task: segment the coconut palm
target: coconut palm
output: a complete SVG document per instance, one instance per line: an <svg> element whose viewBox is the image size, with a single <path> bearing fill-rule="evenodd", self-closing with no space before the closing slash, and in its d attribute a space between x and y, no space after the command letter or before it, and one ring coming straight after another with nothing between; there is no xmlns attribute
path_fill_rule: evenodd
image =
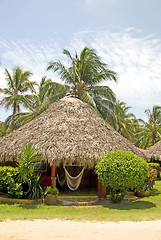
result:
<svg viewBox="0 0 161 240"><path fill-rule="evenodd" d="M93 106L99 108L100 112L104 112L105 108L108 107L115 98L114 94L110 88L106 86L99 86L104 80L104 85L107 81L112 80L116 82L117 78L116 73L108 68L107 64L103 63L98 56L94 50L84 47L79 56L78 57L77 51L73 57L68 50L64 50L63 52L69 60L70 65L66 68L64 64L59 61L55 62L53 61L48 63L47 70L52 70L59 73L61 80L65 82L70 88L70 93L85 102L89 103Z"/></svg>
<svg viewBox="0 0 161 240"><path fill-rule="evenodd" d="M139 147L146 148L153 145L160 140L161 140L161 107L159 106L153 106L152 110L148 109L145 110L145 112L148 118L148 122L144 121L145 120L139 119L139 120L141 124L141 128L139 133L137 135L138 140L140 143Z"/></svg>
<svg viewBox="0 0 161 240"><path fill-rule="evenodd" d="M38 91L36 92L35 88L34 91L32 95L28 96L28 98L24 99L23 100L25 107L30 111L24 112L20 112L15 114L14 117L12 115L7 118L5 122L8 127L11 131L20 127L20 126L25 124L33 119L41 113L53 102L65 96L69 88L64 85L54 82L53 83L51 79L46 79L46 75L45 77L42 77L41 81L38 87Z"/></svg>
<svg viewBox="0 0 161 240"><path fill-rule="evenodd" d="M6 124L4 122L0 121L0 137L4 136L6 134L7 128Z"/></svg>
<svg viewBox="0 0 161 240"><path fill-rule="evenodd" d="M131 119L132 123L132 130L131 141L135 146L140 147L140 138L138 137L139 135L142 131L142 125L139 118L138 120L136 117L136 116Z"/></svg>
<svg viewBox="0 0 161 240"><path fill-rule="evenodd" d="M43 76L40 83L38 86L38 91L35 90L32 96L29 100L29 102L27 98L26 105L31 111L37 110L35 111L39 113L40 113L45 109L47 108L49 104L61 98L66 95L68 89L69 88L64 85L56 82L52 82L52 80L47 78L45 75L44 78Z"/></svg>
<svg viewBox="0 0 161 240"><path fill-rule="evenodd" d="M2 89L1 87L0 89L0 93L2 93L7 96L3 98L0 102L0 105L2 105L7 109L9 109L11 107L13 110L13 115L14 115L19 112L20 112L20 105L23 104L24 104L24 99L29 97L28 96L27 91L29 90L33 91L35 83L36 82L33 82L29 81L30 76L31 78L32 73L28 71L23 72L21 68L19 67L18 66L15 70L14 69L11 77L11 75L7 69L5 69L6 80L7 82L7 87Z"/></svg>
<svg viewBox="0 0 161 240"><path fill-rule="evenodd" d="M126 102L116 101L116 103L113 109L107 117L107 121L113 126L115 130L125 137L131 141L133 141L133 119L135 119L135 115L133 113L129 113L130 106L126 106Z"/></svg>

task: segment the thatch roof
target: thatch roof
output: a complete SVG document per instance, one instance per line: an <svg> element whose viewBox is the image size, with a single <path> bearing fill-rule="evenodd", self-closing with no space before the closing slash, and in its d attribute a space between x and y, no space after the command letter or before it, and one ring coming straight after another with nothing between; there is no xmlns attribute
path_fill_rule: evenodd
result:
<svg viewBox="0 0 161 240"><path fill-rule="evenodd" d="M144 153L147 157L149 160L154 160L161 161L161 141L158 142L144 151Z"/></svg>
<svg viewBox="0 0 161 240"><path fill-rule="evenodd" d="M117 150L121 149L127 151L131 151L143 158L145 158L144 154L137 149L133 144L122 136L101 118L97 110L93 108L89 105L75 98L66 98L68 99L63 99L50 105L48 109L30 122L0 139L0 161L15 160L17 155L27 143L33 144L43 159L47 161L51 164L54 160L57 166L62 163L65 164L70 164L74 162L90 167L93 167L97 161L102 155L111 150Z"/></svg>

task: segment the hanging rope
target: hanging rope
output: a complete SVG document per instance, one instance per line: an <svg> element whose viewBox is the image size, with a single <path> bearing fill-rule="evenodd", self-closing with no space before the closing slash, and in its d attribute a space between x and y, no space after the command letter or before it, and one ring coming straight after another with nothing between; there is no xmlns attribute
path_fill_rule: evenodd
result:
<svg viewBox="0 0 161 240"><path fill-rule="evenodd" d="M66 168L64 167L66 178L67 184L70 190L75 191L73 190L77 190L81 182L84 171L84 166L81 172L75 177L72 177L68 172Z"/></svg>
<svg viewBox="0 0 161 240"><path fill-rule="evenodd" d="M58 174L57 172L57 178L58 182L61 187L64 186L65 182L66 182L66 178L64 178L61 182Z"/></svg>

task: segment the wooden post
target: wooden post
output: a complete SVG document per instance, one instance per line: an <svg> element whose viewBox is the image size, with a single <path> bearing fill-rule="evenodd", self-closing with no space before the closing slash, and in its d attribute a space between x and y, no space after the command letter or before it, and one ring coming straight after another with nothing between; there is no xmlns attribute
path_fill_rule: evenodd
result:
<svg viewBox="0 0 161 240"><path fill-rule="evenodd" d="M51 168L51 186L52 188L56 188L56 171L55 162L53 162L53 164Z"/></svg>
<svg viewBox="0 0 161 240"><path fill-rule="evenodd" d="M99 198L106 198L106 187L102 185L102 184L98 179L97 177L97 194Z"/></svg>

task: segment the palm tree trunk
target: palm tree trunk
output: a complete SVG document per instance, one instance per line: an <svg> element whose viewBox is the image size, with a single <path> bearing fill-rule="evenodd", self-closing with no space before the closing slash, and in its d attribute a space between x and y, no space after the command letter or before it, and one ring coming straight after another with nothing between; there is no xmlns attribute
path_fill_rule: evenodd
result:
<svg viewBox="0 0 161 240"><path fill-rule="evenodd" d="M17 103L15 101L13 104L13 116L16 114L17 110Z"/></svg>
<svg viewBox="0 0 161 240"><path fill-rule="evenodd" d="M155 125L154 128L152 132L152 145L154 145L155 144L156 136L157 131Z"/></svg>

